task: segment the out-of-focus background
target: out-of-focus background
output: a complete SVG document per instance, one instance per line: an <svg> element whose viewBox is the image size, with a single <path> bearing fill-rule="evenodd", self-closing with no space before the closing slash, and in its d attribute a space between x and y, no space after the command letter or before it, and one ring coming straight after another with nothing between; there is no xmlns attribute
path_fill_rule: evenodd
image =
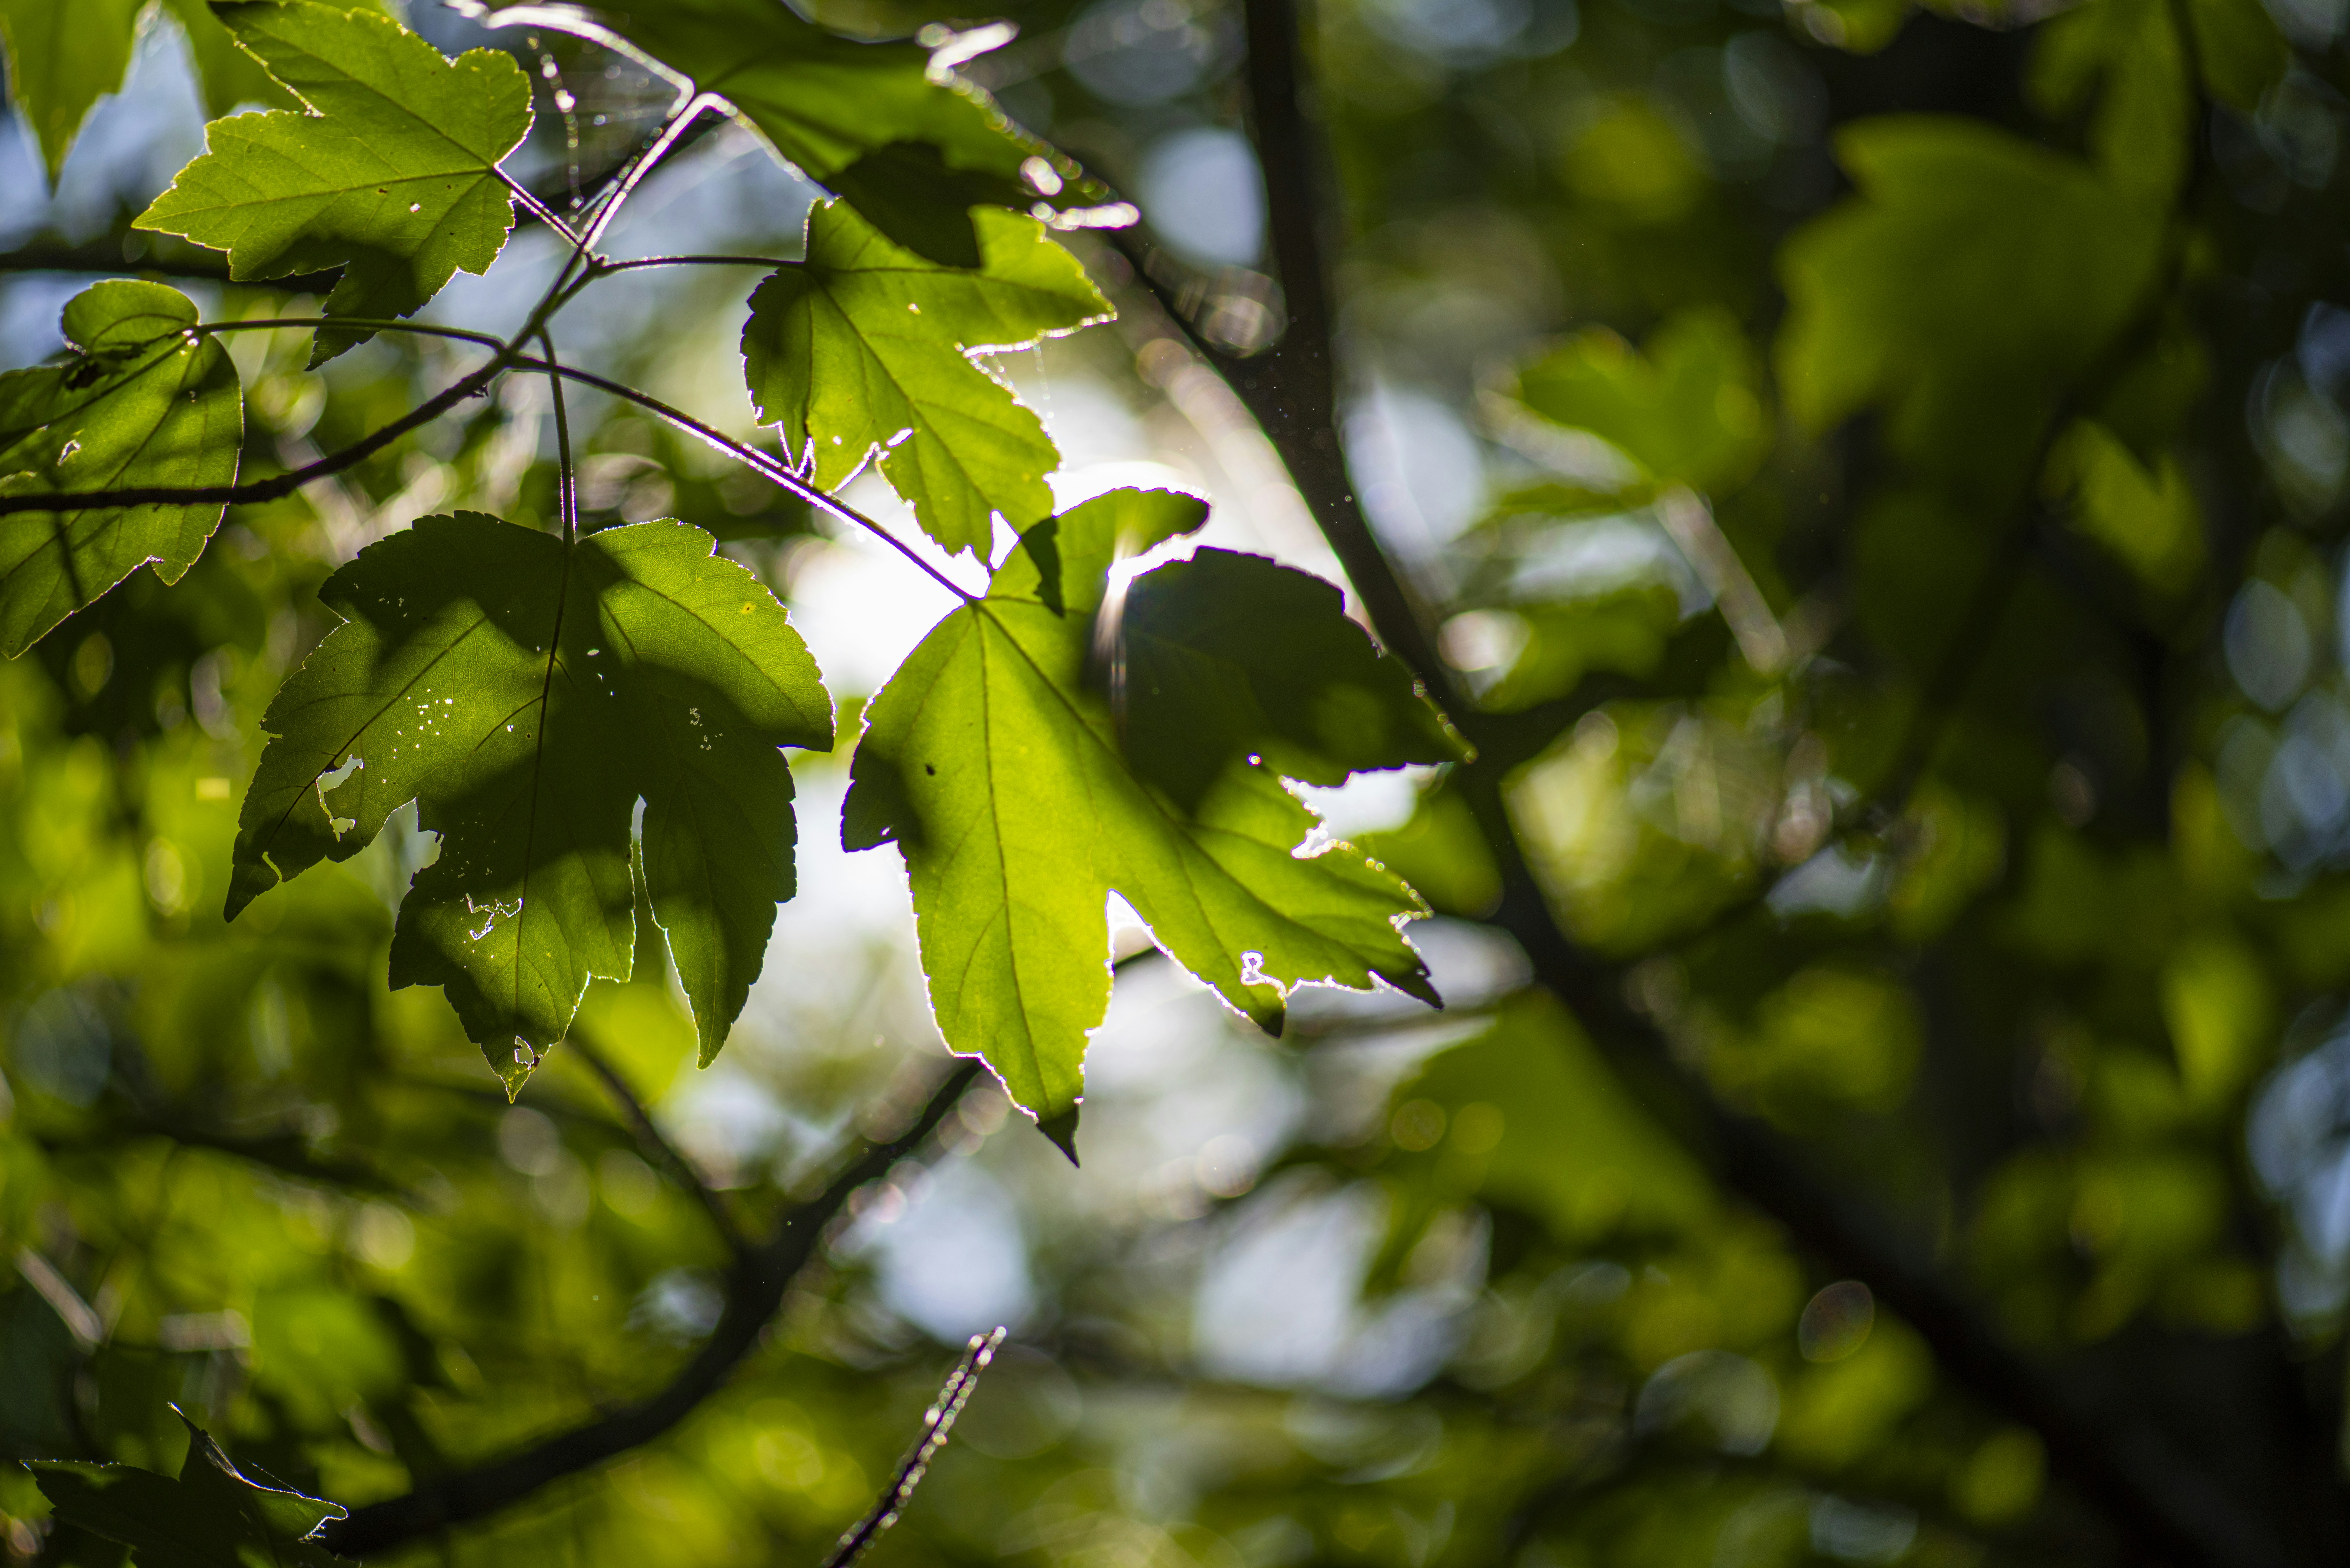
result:
<svg viewBox="0 0 2350 1568"><path fill-rule="evenodd" d="M2037 7L1910 14L1879 0L1325 0L1315 17L1313 102L1331 139L1345 438L1363 510L1431 607L1463 701L1523 717L1502 800L1550 910L1666 1047L1644 1060L1581 1028L1493 921L1506 872L1441 774L1377 774L1322 794L1331 829L1385 857L1439 912L1414 927L1442 1012L1399 997L1308 992L1284 1037L1255 1034L1128 920L1076 1168L983 1086L962 1103L944 1153L860 1199L819 1270L802 1278L761 1352L676 1434L410 1555L419 1561L696 1565L811 1561L870 1501L972 1333L1013 1332L956 1438L874 1561L1278 1568L2141 1561L2075 1436L1954 1351L1981 1332L2299 1551L2339 1525L2345 1297L2350 1296L2350 691L2340 550L2350 481L2340 0L2272 0L2291 67L2246 105L2199 109L2176 159L2199 245L2191 308L2156 334L2194 373L2171 432L2135 442L2112 421L2069 426L2019 487L2040 497L2019 575L1986 621L2006 415L2057 377L2033 356L2122 283L2071 273L2066 213L1866 251L1841 134L1878 116L1958 114L2079 154L2062 55ZM241 1459L343 1502L363 1503L644 1391L716 1321L723 1250L560 1049L511 1107L437 995L384 988L390 915L427 844L411 830L218 917L260 713L325 624L317 585L389 530L460 505L544 521L554 505L544 382L497 392L284 503L239 509L178 587L140 576L0 673L0 1442L175 1468L186 1408ZM1260 351L1284 329L1240 77L1241 17L1217 0L1018 5L1016 37L962 68L1136 203L1138 238L1070 239L1120 308L1115 324L993 362L1045 419L1063 502L1145 483L1196 489L1215 505L1204 539L1340 575L1279 458L1205 356ZM797 757L800 890L718 1064L693 1067L691 1028L650 945L629 986L598 984L579 1035L611 1058L712 1185L752 1216L804 1193L868 1134L887 1133L937 1079L943 1056L922 995L899 862L838 847L837 758ZM91 275L178 265L207 317L304 316L315 301L202 278L127 223L236 103L151 7L122 92L100 101L52 192L25 123L0 115L0 366L57 350L59 306ZM726 539L791 605L836 695L870 694L948 597L871 542L691 441L580 392L583 504L591 523L678 515ZM559 346L735 433L753 428L737 352L750 267L635 271L562 321ZM671 90L619 56L417 1L407 19L443 48L513 50L539 85L519 176L537 191L606 172L659 123ZM379 339L304 370L307 335L231 338L259 452L286 465L348 442L470 364L461 345ZM645 186L610 234L614 254L794 253L812 189L744 129L702 137ZM1960 1304L1965 1331L1916 1324L1721 1154L1693 1092L1812 1186L1865 1211ZM428 318L512 327L563 253L526 226L484 279L463 275ZM10 1561L62 1559L31 1486L0 1478ZM857 2L820 16L858 34L973 21ZM1879 171L1878 202L1964 202ZM920 538L884 483L847 499ZM1865 342L1800 338L1846 307Z"/></svg>

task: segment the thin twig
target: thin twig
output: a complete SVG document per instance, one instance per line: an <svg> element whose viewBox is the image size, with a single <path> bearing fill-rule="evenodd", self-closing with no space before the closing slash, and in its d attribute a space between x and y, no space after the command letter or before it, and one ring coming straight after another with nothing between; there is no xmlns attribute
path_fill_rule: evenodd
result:
<svg viewBox="0 0 2350 1568"><path fill-rule="evenodd" d="M488 333L387 318L321 317L306 318L264 318L203 323L189 329L203 336L258 329L314 329L330 327L402 333L466 341L503 352L507 346L504 340Z"/></svg>
<svg viewBox="0 0 2350 1568"><path fill-rule="evenodd" d="M641 1149L682 1190L697 1201L737 1259L749 1255L752 1246L718 1195L683 1154L665 1137L627 1082L601 1054L575 1034L565 1043L566 1053L576 1056L597 1075L627 1118Z"/></svg>
<svg viewBox="0 0 2350 1568"><path fill-rule="evenodd" d="M841 1537L821 1568L847 1568L897 1521L936 1454L947 1444L951 1428L1009 1331L999 1325L990 1334L972 1336L962 1357L923 1417L923 1433L901 1462L892 1480L866 1516Z"/></svg>
<svg viewBox="0 0 2350 1568"><path fill-rule="evenodd" d="M579 234L542 199L514 179L501 167L495 171L499 179L531 214L563 238L576 245L579 243Z"/></svg>
<svg viewBox="0 0 2350 1568"><path fill-rule="evenodd" d="M582 235L581 249L593 250L626 201L640 182L660 162L703 112L718 107L723 100L712 94L698 93L672 117L655 141L626 168L611 192L600 204Z"/></svg>
<svg viewBox="0 0 2350 1568"><path fill-rule="evenodd" d="M815 486L774 455L730 438L709 425L639 390L601 376L569 366L559 367L563 376L645 408L753 468L799 499L856 526L861 527L888 544L963 603L972 603L975 597L946 576L883 526ZM519 367L544 369L548 368L542 362L523 356L515 361Z"/></svg>
<svg viewBox="0 0 2350 1568"><path fill-rule="evenodd" d="M620 261L598 261L597 271L608 274L650 267L687 265L743 265L775 268L796 267L804 264L791 259L750 255L723 254L690 254L644 257Z"/></svg>
<svg viewBox="0 0 2350 1568"><path fill-rule="evenodd" d="M510 1509L551 1482L598 1466L655 1439L696 1409L756 1347L795 1277L813 1260L825 1231L858 1189L881 1177L926 1141L982 1070L975 1062L962 1062L940 1083L909 1129L888 1143L873 1146L838 1174L817 1198L786 1213L774 1237L739 1261L731 1273L725 1305L717 1326L690 1363L660 1392L500 1460L421 1480L407 1494L357 1509L347 1518L326 1524L316 1539L346 1558L375 1554Z"/></svg>
<svg viewBox="0 0 2350 1568"><path fill-rule="evenodd" d="M284 498L314 481L347 470L482 390L512 365L511 358L501 356L454 383L412 410L348 446L311 462L265 480L212 486L148 486L72 492L0 495L0 517L23 513L78 511L99 508L155 504L251 504Z"/></svg>

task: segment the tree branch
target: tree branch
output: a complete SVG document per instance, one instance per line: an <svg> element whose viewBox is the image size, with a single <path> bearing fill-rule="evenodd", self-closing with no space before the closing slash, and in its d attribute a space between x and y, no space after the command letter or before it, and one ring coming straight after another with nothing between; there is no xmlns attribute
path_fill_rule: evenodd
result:
<svg viewBox="0 0 2350 1568"><path fill-rule="evenodd" d="M1517 846L1492 769L1470 763L1460 775L1503 872L1504 898L1491 921L1519 941L1541 982L1561 997L1637 1087L1655 1081L1661 1062L1675 1086L1666 1120L1697 1136L1724 1186L1776 1217L1805 1249L1866 1282L1929 1342L1940 1361L1977 1393L2042 1432L2055 1467L2128 1538L2156 1555L2221 1568L2272 1568L2287 1561L2272 1535L2150 1424L2096 1407L2051 1369L2023 1360L1875 1216L1807 1172L1794 1152L1761 1123L1731 1112L1679 1066L1659 1027L1627 1004L1623 972L1582 952L1558 926ZM1247 93L1290 325L1265 373L1211 355L1281 452L1384 640L1419 666L1431 695L1451 689L1414 601L1347 489L1332 389L1331 321L1315 186L1326 153L1300 101L1301 47L1293 0L1246 0Z"/></svg>
<svg viewBox="0 0 2350 1568"><path fill-rule="evenodd" d="M83 511L96 508L157 504L249 504L284 498L315 480L347 470L484 389L515 362L512 354L501 354L412 410L348 446L303 466L264 480L214 486L151 486L73 492L0 495L0 517L23 513Z"/></svg>
<svg viewBox="0 0 2350 1568"><path fill-rule="evenodd" d="M970 603L973 597L878 523L819 489L772 454L732 439L706 423L631 387L591 372L566 366L557 368L561 375L647 409L750 467L806 504L865 530L889 545L962 602ZM545 369L550 368L539 360L518 357L514 362L520 368Z"/></svg>
<svg viewBox="0 0 2350 1568"><path fill-rule="evenodd" d="M600 1054L575 1034L565 1042L567 1054L577 1057L600 1080L629 1124L643 1153L676 1184L700 1204L733 1255L741 1261L754 1251L721 1199L681 1152L661 1132L629 1085Z"/></svg>
<svg viewBox="0 0 2350 1568"><path fill-rule="evenodd" d="M868 1514L843 1535L821 1568L847 1568L897 1521L937 1452L946 1445L955 1422L1008 1332L1000 1325L988 1334L972 1336L964 1354L925 1415L922 1432Z"/></svg>
<svg viewBox="0 0 2350 1568"><path fill-rule="evenodd" d="M779 1307L790 1284L813 1258L826 1229L858 1189L881 1177L927 1139L981 1072L976 1062L962 1062L939 1085L906 1132L888 1142L871 1147L839 1173L818 1197L785 1214L774 1236L744 1255L731 1271L725 1307L710 1338L682 1370L657 1394L497 1461L422 1481L404 1496L357 1509L348 1518L328 1523L316 1539L345 1558L378 1552L502 1511L556 1480L589 1469L662 1436L718 1389L758 1345L762 1332Z"/></svg>

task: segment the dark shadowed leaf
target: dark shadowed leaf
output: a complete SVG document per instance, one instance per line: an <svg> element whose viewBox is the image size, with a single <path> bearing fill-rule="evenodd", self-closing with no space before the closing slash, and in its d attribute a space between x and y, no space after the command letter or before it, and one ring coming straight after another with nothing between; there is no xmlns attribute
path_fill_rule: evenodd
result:
<svg viewBox="0 0 2350 1568"><path fill-rule="evenodd" d="M38 1484L62 1521L130 1548L135 1568L278 1568L286 1563L327 1563L328 1555L307 1541L324 1522L347 1515L341 1506L288 1490L259 1484L244 1475L203 1429L184 1418L191 1444L178 1480L124 1465L36 1460L33 1467Z"/></svg>
<svg viewBox="0 0 2350 1568"><path fill-rule="evenodd" d="M442 984L494 1067L516 1087L542 1052L565 1034L589 977L629 978L635 935L629 817L641 798L644 882L694 1010L704 1061L715 1054L759 970L776 904L793 893L791 782L778 746L829 747L832 712L814 664L778 602L743 567L713 556L710 535L678 523L647 523L599 532L567 548L561 539L475 514L432 518L370 547L328 582L321 597L345 619L288 681L264 720L272 737L241 815L229 913L308 865L354 855L407 802L418 801L421 826L442 836L439 859L417 875L400 918L390 961L393 984Z"/></svg>
<svg viewBox="0 0 2350 1568"><path fill-rule="evenodd" d="M859 206L868 221L894 241L942 263L970 266L979 241L963 209L975 202L1028 202L1018 178L1025 160L1043 157L1070 176L1076 169L1014 125L978 88L930 71L930 51L908 42L871 42L840 36L804 19L778 0L661 0L650 3L516 9L530 26L566 28L601 41L616 37L660 62L702 91L719 94L789 163ZM953 206L935 207L930 198L951 191L962 198Z"/></svg>

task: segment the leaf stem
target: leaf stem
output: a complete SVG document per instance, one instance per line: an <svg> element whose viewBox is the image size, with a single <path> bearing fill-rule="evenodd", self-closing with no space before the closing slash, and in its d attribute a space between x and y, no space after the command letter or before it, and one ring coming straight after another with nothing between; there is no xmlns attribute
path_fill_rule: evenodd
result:
<svg viewBox="0 0 2350 1568"><path fill-rule="evenodd" d="M845 522L862 528L886 543L963 603L974 603L976 597L954 582L883 526L815 486L775 456L731 438L711 426L636 389L575 367L555 367L562 376L641 406L750 466L801 500ZM551 368L540 361L523 357L515 362L524 368L545 369Z"/></svg>
<svg viewBox="0 0 2350 1568"><path fill-rule="evenodd" d="M691 254L645 257L621 261L600 261L595 264L597 272L608 274L650 267L687 265L743 265L778 268L800 266L801 262L781 258L752 255L723 254Z"/></svg>
<svg viewBox="0 0 2350 1568"><path fill-rule="evenodd" d="M549 332L543 327L536 336L544 350L556 427L557 448L557 501L566 545L577 543L578 516L577 484L560 364Z"/></svg>
<svg viewBox="0 0 2350 1568"><path fill-rule="evenodd" d="M581 237L581 250L592 251L619 211L621 205L706 109L716 108L723 101L716 95L700 91L672 117L655 141L628 167L611 193L598 209Z"/></svg>
<svg viewBox="0 0 2350 1568"><path fill-rule="evenodd" d="M509 175L501 166L494 171L499 179L531 214L575 246L579 243L579 234L549 206L536 195Z"/></svg>

